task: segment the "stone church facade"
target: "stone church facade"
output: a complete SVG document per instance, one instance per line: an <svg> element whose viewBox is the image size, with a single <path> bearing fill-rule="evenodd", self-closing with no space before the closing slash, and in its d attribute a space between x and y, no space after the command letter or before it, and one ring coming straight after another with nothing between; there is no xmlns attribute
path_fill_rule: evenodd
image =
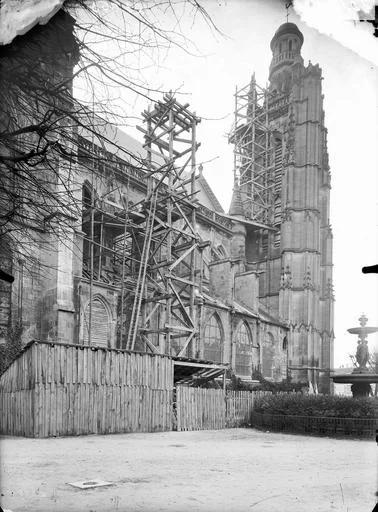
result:
<svg viewBox="0 0 378 512"><path fill-rule="evenodd" d="M202 242L206 242L199 267L202 284L195 301L197 337L185 356L190 359L229 364L236 375L247 381L252 379L253 370L259 369L267 380L280 381L290 375L296 380L310 382L324 392L329 389L328 374L333 355L332 233L329 223L329 198L330 184L321 89L321 72L318 66L304 67L300 53L303 37L296 26L289 23L279 28L272 41L273 58L270 70L270 87L284 106L279 116L271 121L271 129L276 135L276 171L274 231L251 220L246 210L245 185L236 182L229 214L225 213L200 170L197 179L197 229ZM133 296L135 267L122 277L125 287L121 294L119 256L123 249L114 249L122 238L123 227L114 220L125 206L143 201L147 193L146 175L130 159L122 161L83 131L79 131L84 151L78 155L74 171L77 200L81 207L81 218L76 219L64 240L41 234L34 248L34 256L39 263L26 271L22 260L4 252L1 256L2 268L14 275L14 284L0 283L1 312L0 327L3 340L11 326L20 325L23 343L36 339L123 349L122 325L128 322ZM146 151L140 143L113 127L107 125L100 127L129 153L144 157ZM100 155L101 168L97 168L95 180L90 165L92 154ZM140 339L135 350L149 350ZM177 355L174 343L165 353ZM141 243L136 239L131 251L138 251ZM101 206L93 214L93 204ZM139 259L136 252L130 261Z"/></svg>
<svg viewBox="0 0 378 512"><path fill-rule="evenodd" d="M274 139L273 143L274 177L272 203L274 231L263 230L253 231L240 227L241 251L247 262L247 267L261 272L259 279L259 299L269 313L285 322L289 329L289 341L288 366L298 380L307 380L323 390L329 389L328 372L333 363L333 307L334 301L332 281L332 231L329 218L330 198L330 174L327 149L327 130L324 123L323 96L321 87L322 75L318 65L304 65L301 55L303 36L295 24L287 22L277 30L271 42L272 58L269 73L269 87L267 92L271 106L267 122ZM230 213L244 220L248 219L248 184L243 184L243 179L236 185Z"/></svg>

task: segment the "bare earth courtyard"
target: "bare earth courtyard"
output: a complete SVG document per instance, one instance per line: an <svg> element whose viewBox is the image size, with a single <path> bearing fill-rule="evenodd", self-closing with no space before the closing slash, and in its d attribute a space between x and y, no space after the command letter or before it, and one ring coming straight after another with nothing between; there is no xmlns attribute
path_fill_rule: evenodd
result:
<svg viewBox="0 0 378 512"><path fill-rule="evenodd" d="M1 439L1 506L14 512L71 511L134 511L153 512L158 511L181 512L191 511L212 512L264 511L317 512L341 511L346 512L370 512L375 506L377 447L374 441L334 439L262 432L251 429L230 429L215 431L173 432L146 434L133 434L46 439L30 439L5 437ZM82 490L72 487L67 482L97 479L113 482L113 486Z"/></svg>

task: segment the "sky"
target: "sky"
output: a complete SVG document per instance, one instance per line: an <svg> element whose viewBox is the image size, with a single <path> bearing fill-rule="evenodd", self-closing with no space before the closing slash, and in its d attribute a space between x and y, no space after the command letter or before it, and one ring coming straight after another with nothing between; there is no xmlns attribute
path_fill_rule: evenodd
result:
<svg viewBox="0 0 378 512"><path fill-rule="evenodd" d="M369 317L369 325L378 325L378 275L362 275L361 266L378 264L377 209L378 188L377 177L377 90L378 40L372 36L372 25L358 22L357 9L368 11L374 2L367 0L316 0L296 0L288 20L297 24L304 36L302 54L305 64L318 62L323 72L325 123L328 130L328 148L332 179L331 202L331 221L334 237L335 336L335 366L350 364L349 354L355 354L357 338L346 332L348 328L356 326L362 312ZM198 128L198 139L202 144L198 152L197 161L202 162L205 176L226 211L230 204L233 180L233 149L226 138L232 126L235 88L246 85L255 71L258 84L267 85L269 63L271 59L270 42L277 28L287 20L283 1L275 0L203 0L202 4L221 33L213 30L198 16L194 22L189 10L180 19L179 29L191 40L187 52L175 47L154 56L153 62L145 56L138 56L138 63L143 69L143 80L153 88L174 91L179 100L190 103L190 109L203 119ZM121 91L117 91L129 116L138 117L147 106L145 98L132 99ZM141 140L140 133L133 129L132 123L123 130ZM370 335L370 347L378 346L378 335Z"/></svg>

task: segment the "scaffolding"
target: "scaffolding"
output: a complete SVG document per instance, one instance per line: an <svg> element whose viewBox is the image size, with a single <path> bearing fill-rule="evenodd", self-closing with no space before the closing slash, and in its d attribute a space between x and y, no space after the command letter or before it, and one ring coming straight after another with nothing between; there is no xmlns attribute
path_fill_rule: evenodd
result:
<svg viewBox="0 0 378 512"><path fill-rule="evenodd" d="M234 145L234 180L239 186L244 213L247 218L253 221L260 222L268 226L274 226L274 194L275 180L274 143L272 130L269 125L271 105L275 99L273 94L258 85L253 75L250 83L240 89L236 88L235 97L235 116L233 129L229 139Z"/></svg>
<svg viewBox="0 0 378 512"><path fill-rule="evenodd" d="M143 171L138 170L139 176L144 179L145 191L141 200L134 204L129 201L129 193L123 194L123 205L117 205L103 198L95 198L93 190L83 217L85 248L88 264L82 275L88 279L91 298L93 284L107 280L119 289L118 325L119 347L131 350L142 350L178 356L197 357L198 353L197 341L198 337L196 296L201 288L202 273L200 267L202 252L207 244L201 242L196 223L196 152L200 144L196 142L196 126L201 120L188 109L189 104L181 105L171 94L167 94L149 110L142 113L144 125L137 128L144 134L146 155ZM88 341L91 342L92 319L92 300L89 309ZM106 254L112 258L112 271L108 271L106 263ZM128 167L127 173L136 172Z"/></svg>

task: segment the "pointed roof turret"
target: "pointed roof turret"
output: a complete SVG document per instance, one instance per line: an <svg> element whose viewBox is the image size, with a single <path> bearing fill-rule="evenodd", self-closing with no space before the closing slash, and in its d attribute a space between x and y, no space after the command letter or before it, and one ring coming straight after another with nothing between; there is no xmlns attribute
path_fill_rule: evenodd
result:
<svg viewBox="0 0 378 512"><path fill-rule="evenodd" d="M239 185L237 181L235 181L234 184L233 193L232 197L229 211L229 215L234 216L245 217L245 215L242 202L241 194Z"/></svg>

